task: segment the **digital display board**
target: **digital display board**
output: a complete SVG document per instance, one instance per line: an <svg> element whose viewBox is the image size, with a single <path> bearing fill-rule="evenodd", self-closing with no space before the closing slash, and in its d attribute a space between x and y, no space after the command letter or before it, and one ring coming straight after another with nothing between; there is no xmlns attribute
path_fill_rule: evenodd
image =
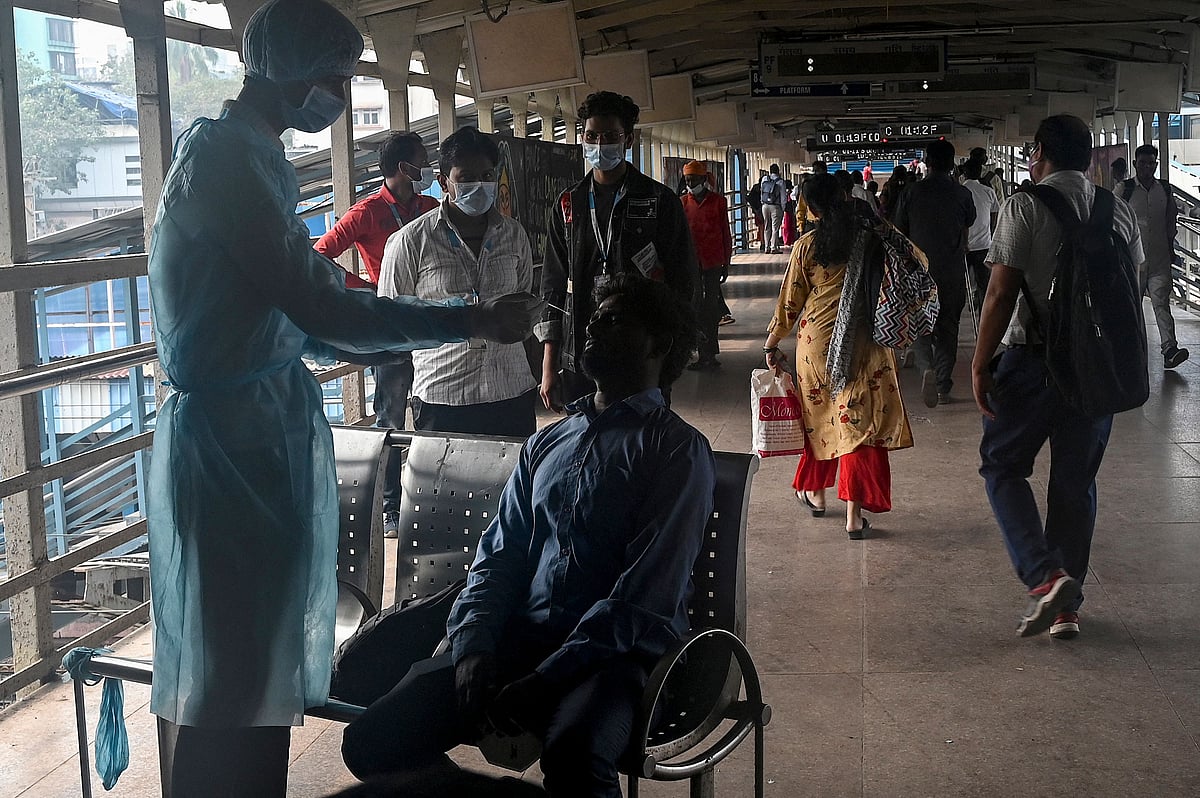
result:
<svg viewBox="0 0 1200 798"><path fill-rule="evenodd" d="M881 142L881 136L879 130L855 130L851 131L821 131L816 134L815 139L818 144L828 146L849 146Z"/></svg>
<svg viewBox="0 0 1200 798"><path fill-rule="evenodd" d="M857 142L836 143L827 141L824 143L817 137L807 139L805 147L808 151L826 153L832 151L844 152L848 150L853 150L860 153L873 152L878 153L911 150L914 144L914 140L902 141L884 141L878 137L879 133L873 133L876 138Z"/></svg>
<svg viewBox="0 0 1200 798"><path fill-rule="evenodd" d="M908 95L948 92L1003 91L1032 91L1035 86L1035 68L1033 64L1006 64L956 65L947 68L943 77L939 79L923 80L906 79L895 82L885 82L886 93Z"/></svg>
<svg viewBox="0 0 1200 798"><path fill-rule="evenodd" d="M886 141L900 141L927 140L943 138L953 135L954 129L953 123L948 121L914 120L880 124L879 129L881 140Z"/></svg>
<svg viewBox="0 0 1200 798"><path fill-rule="evenodd" d="M764 37L759 44L762 83L767 86L803 83L825 83L841 81L902 80L940 78L945 72L945 41L940 39L889 41L810 42L773 41Z"/></svg>

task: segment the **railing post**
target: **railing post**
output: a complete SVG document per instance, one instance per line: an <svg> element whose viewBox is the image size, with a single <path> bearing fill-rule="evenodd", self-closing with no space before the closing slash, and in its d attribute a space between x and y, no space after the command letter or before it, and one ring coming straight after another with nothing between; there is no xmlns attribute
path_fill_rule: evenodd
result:
<svg viewBox="0 0 1200 798"><path fill-rule="evenodd" d="M0 38L0 209L4 216L0 226L0 264L17 264L27 259L27 226L25 210L23 165L20 135L15 39L7 34ZM9 573L16 573L40 566L48 559L42 486L7 497L4 501L5 532ZM41 466L41 418L37 393L0 401L0 475L13 475ZM14 669L18 671L53 654L50 584L40 584L11 598L11 616ZM6 372L38 364L37 330L32 291L23 290L0 294L0 371ZM14 31L13 3L6 0L0 3L0 31Z"/></svg>

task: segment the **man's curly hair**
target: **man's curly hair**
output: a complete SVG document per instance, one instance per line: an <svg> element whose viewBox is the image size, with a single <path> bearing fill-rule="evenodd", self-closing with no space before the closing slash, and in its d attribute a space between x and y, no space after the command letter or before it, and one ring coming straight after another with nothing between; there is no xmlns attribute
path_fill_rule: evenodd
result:
<svg viewBox="0 0 1200 798"><path fill-rule="evenodd" d="M625 133L631 133L638 122L640 110L631 97L608 91L600 91L588 95L581 106L577 109L578 119L583 120L599 116L614 116L620 120Z"/></svg>
<svg viewBox="0 0 1200 798"><path fill-rule="evenodd" d="M623 310L631 312L650 334L658 338L671 339L670 347L663 359L659 385L666 389L679 377L695 352L699 341L699 332L693 307L665 284L628 273L616 276L596 292L596 306L609 297L618 295L622 297Z"/></svg>

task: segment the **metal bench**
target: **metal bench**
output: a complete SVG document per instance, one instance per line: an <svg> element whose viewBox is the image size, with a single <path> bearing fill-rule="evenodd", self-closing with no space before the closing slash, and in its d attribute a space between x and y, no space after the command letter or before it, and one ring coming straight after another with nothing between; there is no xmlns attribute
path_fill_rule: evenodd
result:
<svg viewBox="0 0 1200 798"><path fill-rule="evenodd" d="M693 573L694 592L689 605L693 632L662 659L651 675L643 700L637 735L623 763L630 798L637 796L639 779L692 780L692 796L713 796L715 766L753 732L755 739L755 796L763 795L763 730L770 717L770 708L763 702L759 680L745 642L746 620L745 537L751 483L759 462L753 455L716 452L717 477L713 511ZM517 464L521 440L500 438L463 438L415 433L392 437L407 442L400 513L397 567L397 599L424 596L440 591L463 577L473 560L477 542L497 509L500 491Z"/></svg>
<svg viewBox="0 0 1200 798"><path fill-rule="evenodd" d="M636 797L639 779L692 780L692 796L712 796L714 767L753 732L755 739L755 796L763 796L763 728L771 719L750 654L745 647L745 532L751 482L759 461L751 455L718 452L714 510L693 575L695 589L689 609L695 630L663 658L652 673L643 700L639 734L625 759L629 797ZM397 599L431 594L462 578L473 559L477 541L495 513L500 490L516 464L522 441L502 438L471 439L353 427L334 427L340 512L338 639L339 643L381 605L383 589L381 489L385 447L398 445L406 450L397 563ZM150 684L152 663L101 654L91 659L86 670L94 677L108 676ZM78 679L74 685L83 797L92 798L83 685ZM307 709L306 715L344 722L353 721L364 708L338 701Z"/></svg>

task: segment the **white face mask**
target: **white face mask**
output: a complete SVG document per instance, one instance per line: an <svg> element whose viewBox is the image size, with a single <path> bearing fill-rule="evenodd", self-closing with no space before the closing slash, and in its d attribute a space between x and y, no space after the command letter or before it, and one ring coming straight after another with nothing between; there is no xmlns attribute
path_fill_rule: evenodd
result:
<svg viewBox="0 0 1200 798"><path fill-rule="evenodd" d="M698 196L706 190L704 184L699 184L694 186L688 186L688 191L694 196Z"/></svg>
<svg viewBox="0 0 1200 798"><path fill-rule="evenodd" d="M497 190L497 182L472 182L454 183L449 181L455 188L455 195L452 201L461 211L469 216L476 217L485 214L493 207Z"/></svg>
<svg viewBox="0 0 1200 798"><path fill-rule="evenodd" d="M423 192L429 189L433 184L435 177L435 172L434 167L430 166L421 168L421 176L419 180L412 181L413 189L417 192Z"/></svg>
<svg viewBox="0 0 1200 798"><path fill-rule="evenodd" d="M582 146L585 160L595 168L601 171L610 171L616 169L624 160L625 149L622 141L610 144L591 144L584 142Z"/></svg>

